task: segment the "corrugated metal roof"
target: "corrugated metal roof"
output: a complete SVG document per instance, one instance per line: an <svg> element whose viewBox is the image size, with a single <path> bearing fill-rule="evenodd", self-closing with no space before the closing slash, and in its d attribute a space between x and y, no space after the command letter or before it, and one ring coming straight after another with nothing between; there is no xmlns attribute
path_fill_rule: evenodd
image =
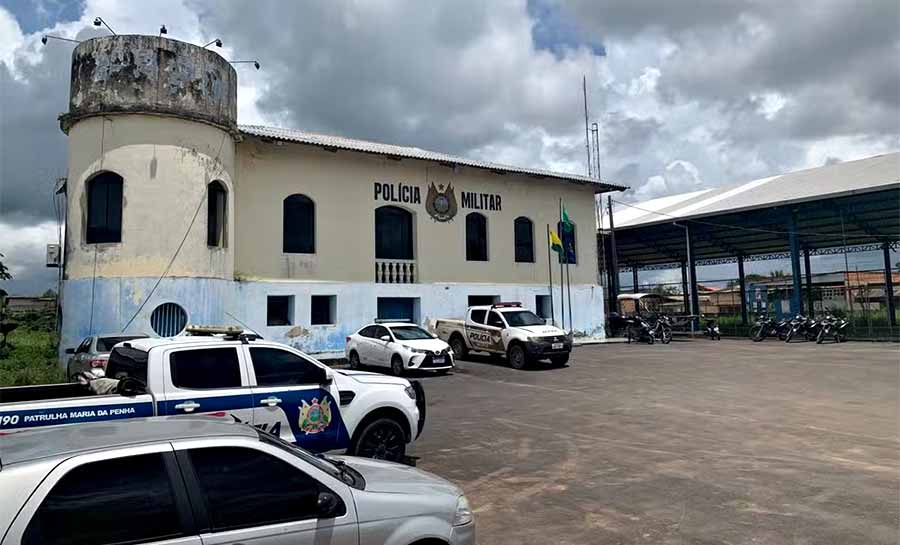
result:
<svg viewBox="0 0 900 545"><path fill-rule="evenodd" d="M884 190L894 188L900 188L900 151L887 154L784 174L743 183L730 185L636 203L631 206L616 204L614 220L616 229L670 222L674 219L696 218L718 214L736 212ZM604 228L609 223L604 217Z"/></svg>
<svg viewBox="0 0 900 545"><path fill-rule="evenodd" d="M537 177L549 178L565 182L594 186L596 192L624 190L628 187L602 182L587 176L505 165L491 162L474 160L437 152L430 151L415 147L400 146L308 132L299 130L255 125L240 125L239 129L243 133L254 136L330 148L402 158L423 160L482 169L503 173L519 174Z"/></svg>

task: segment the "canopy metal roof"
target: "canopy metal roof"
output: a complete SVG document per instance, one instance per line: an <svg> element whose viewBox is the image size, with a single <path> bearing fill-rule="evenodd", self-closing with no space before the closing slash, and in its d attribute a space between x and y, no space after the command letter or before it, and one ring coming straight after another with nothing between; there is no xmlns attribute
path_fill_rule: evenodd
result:
<svg viewBox="0 0 900 545"><path fill-rule="evenodd" d="M416 147L401 146L307 132L299 130L255 125L239 125L240 132L248 135L315 146L331 150L345 150L379 155L401 159L414 159L437 162L449 166L464 166L492 171L501 174L518 174L595 187L593 192L624 191L627 187L598 181L597 179L582 175L563 173L539 169L511 166L492 162L475 160L427 150Z"/></svg>
<svg viewBox="0 0 900 545"><path fill-rule="evenodd" d="M691 229L695 261L703 262L728 261L739 255L746 257L778 254L789 251L790 215L794 214L801 247L817 254L838 247L865 245L875 248L885 243L894 244L900 240L900 153L891 153L772 177L745 183L662 198L640 203L616 203L614 221L619 265L623 267L650 267L686 261L685 224Z"/></svg>

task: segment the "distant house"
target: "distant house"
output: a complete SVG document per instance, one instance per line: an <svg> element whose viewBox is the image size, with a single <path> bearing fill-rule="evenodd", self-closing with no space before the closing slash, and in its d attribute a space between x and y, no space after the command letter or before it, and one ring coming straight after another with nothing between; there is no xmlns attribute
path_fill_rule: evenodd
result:
<svg viewBox="0 0 900 545"><path fill-rule="evenodd" d="M39 313L46 312L54 312L56 307L56 297L9 296L6 296L6 312L10 317L35 312Z"/></svg>

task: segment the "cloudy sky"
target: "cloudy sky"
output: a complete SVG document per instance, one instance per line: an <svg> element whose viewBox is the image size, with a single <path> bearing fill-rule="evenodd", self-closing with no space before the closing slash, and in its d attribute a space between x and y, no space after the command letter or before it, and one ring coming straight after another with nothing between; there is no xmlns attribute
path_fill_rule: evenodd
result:
<svg viewBox="0 0 900 545"><path fill-rule="evenodd" d="M200 43L221 37L227 58L259 58L263 70L240 68L239 122L284 126L419 147L508 163L577 172L585 172L581 77L587 75L592 118L602 127L601 172L604 179L632 187L626 200L637 201L900 149L900 4L894 0L690 0L675 2L668 0L467 0L416 2L377 0L303 2L182 0L114 1L0 0L0 250L16 279L1 285L12 293L39 292L55 284L55 271L43 268L44 245L58 238L52 188L66 172L66 140L55 119L67 106L71 44L55 41L40 45L44 33L80 40L103 32L89 23L100 15L119 33L156 33L161 23L168 27L170 37Z"/></svg>

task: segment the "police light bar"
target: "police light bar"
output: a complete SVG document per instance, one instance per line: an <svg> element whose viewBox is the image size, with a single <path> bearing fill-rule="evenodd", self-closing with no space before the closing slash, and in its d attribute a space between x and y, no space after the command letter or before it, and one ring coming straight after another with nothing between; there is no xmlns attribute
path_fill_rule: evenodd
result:
<svg viewBox="0 0 900 545"><path fill-rule="evenodd" d="M519 302L499 302L492 305L491 308L522 308L522 304Z"/></svg>
<svg viewBox="0 0 900 545"><path fill-rule="evenodd" d="M377 318L373 321L376 323L389 323L396 322L409 323L413 323L412 319L402 318L391 319L385 318Z"/></svg>
<svg viewBox="0 0 900 545"><path fill-rule="evenodd" d="M184 332L187 334L201 336L219 335L232 336L238 336L244 332L243 328L236 326L192 325L186 325Z"/></svg>

